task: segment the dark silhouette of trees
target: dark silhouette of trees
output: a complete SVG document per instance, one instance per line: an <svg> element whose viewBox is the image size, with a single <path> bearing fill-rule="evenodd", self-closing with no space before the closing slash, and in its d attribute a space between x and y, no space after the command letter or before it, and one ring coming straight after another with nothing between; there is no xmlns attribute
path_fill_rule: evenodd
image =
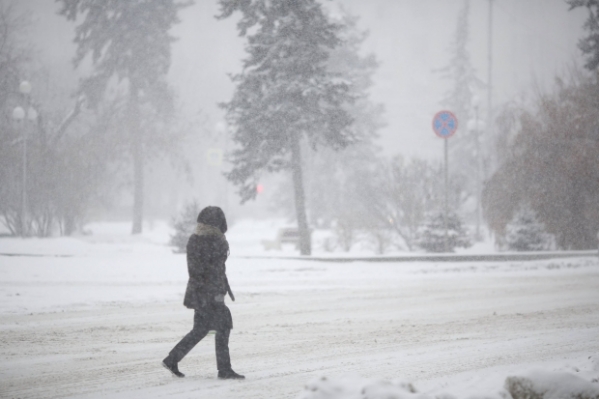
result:
<svg viewBox="0 0 599 399"><path fill-rule="evenodd" d="M596 72L599 65L599 2L595 0L566 0L571 8L586 7L590 14L583 27L588 35L580 40L579 48L586 57L585 68L594 73L589 76L579 72L573 72L567 82L557 78L557 89L555 93L538 95L535 110L512 110L509 114L518 119L509 123L511 127L518 126L518 132L512 144L503 148L503 163L486 185L483 195L483 204L490 227L503 239L506 226L521 206L528 205L535 211L539 221L545 225L546 231L554 236L558 247L564 249L587 249L596 247L596 236L599 226L599 169L597 165L599 153L599 77Z"/></svg>
<svg viewBox="0 0 599 399"><path fill-rule="evenodd" d="M12 234L23 235L26 224L23 219L21 204L22 185L20 185L22 173L22 160L23 132L14 122L12 117L13 109L17 106L23 106L23 97L19 92L19 86L22 76L31 68L32 53L30 44L24 40L29 22L25 15L19 13L15 10L14 3L2 2L0 6L0 211L4 224Z"/></svg>
<svg viewBox="0 0 599 399"><path fill-rule="evenodd" d="M583 27L588 35L580 40L579 48L586 57L585 68L592 72L590 76L577 72L572 73L568 82L557 79L556 93L539 95L536 102L536 109L510 113L518 116L518 122L510 124L520 128L513 142L507 149L504 161L488 183L483 193L483 205L491 228L503 238L506 225L520 207L527 204L535 211L540 222L544 224L547 232L555 236L557 247L564 249L583 249L596 248L596 236L599 226L599 169L597 165L599 153L599 76L596 72L599 65L599 2L595 0L565 0L572 8L586 7L590 14Z"/></svg>
<svg viewBox="0 0 599 399"><path fill-rule="evenodd" d="M596 236L599 226L599 171L596 164L599 157L599 84L595 78L573 73L568 84L559 80L556 93L539 95L535 110L523 110L519 117L519 131L509 148L503 163L488 182L483 193L483 203L485 214L491 228L502 238L505 233L505 227L520 207L528 203L535 212L540 222L544 223L547 232L555 236L557 247L564 249L583 249L596 248Z"/></svg>
<svg viewBox="0 0 599 399"><path fill-rule="evenodd" d="M58 228L62 234L70 234L81 220L98 186L98 180L101 175L95 155L96 148L94 138L85 137L80 125L75 133L68 131L79 115L82 107L82 100L66 101L57 88L64 82L57 82L50 78L51 74L41 65L28 35L30 21L26 14L17 12L14 2L0 2L0 215L2 223L12 235L47 237ZM13 112L19 106L25 115L21 121L12 120ZM33 90L28 95L20 92L21 83ZM79 145L87 140L87 146ZM23 83L26 77L29 83Z"/></svg>
<svg viewBox="0 0 599 399"><path fill-rule="evenodd" d="M75 0L57 0L63 5L59 13L74 22L81 16L83 20L77 25L74 41L78 47L74 61L76 68L90 55L94 71L80 82L79 91L86 96L91 108L105 100L109 87L116 93L109 101L119 97L123 99L119 112L123 127L118 133L125 139L120 141L126 148L133 165L134 196L132 234L142 232L143 209L144 164L148 157L160 151L167 151L169 147L162 146L166 135L173 133L168 120L173 114L173 96L165 79L171 62L171 44L175 39L168 31L179 22L178 11L191 3L172 0L137 0L115 1ZM171 137L173 143L177 137Z"/></svg>

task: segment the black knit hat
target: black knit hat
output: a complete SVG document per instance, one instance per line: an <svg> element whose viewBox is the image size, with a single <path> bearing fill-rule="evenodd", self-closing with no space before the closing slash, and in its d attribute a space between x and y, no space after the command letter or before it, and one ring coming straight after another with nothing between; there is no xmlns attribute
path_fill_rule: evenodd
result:
<svg viewBox="0 0 599 399"><path fill-rule="evenodd" d="M208 206L203 209L199 214L197 218L197 222L213 226L219 228L222 233L226 233L227 229L227 224L226 219L224 213L221 208L214 206Z"/></svg>

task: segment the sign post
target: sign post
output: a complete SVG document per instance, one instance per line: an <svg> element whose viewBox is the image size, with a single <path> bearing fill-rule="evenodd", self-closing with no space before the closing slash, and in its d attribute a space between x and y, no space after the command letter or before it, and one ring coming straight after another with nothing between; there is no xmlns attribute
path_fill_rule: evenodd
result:
<svg viewBox="0 0 599 399"><path fill-rule="evenodd" d="M449 252L448 231L448 139L457 132L458 122L457 118L451 111L443 110L435 114L432 124L433 130L438 137L444 139L444 187L445 191L444 212L445 238L445 251Z"/></svg>

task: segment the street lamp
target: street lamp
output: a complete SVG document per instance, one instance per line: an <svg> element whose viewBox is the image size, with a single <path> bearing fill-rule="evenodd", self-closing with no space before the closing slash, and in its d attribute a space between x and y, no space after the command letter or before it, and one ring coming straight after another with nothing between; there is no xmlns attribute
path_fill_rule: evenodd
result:
<svg viewBox="0 0 599 399"><path fill-rule="evenodd" d="M467 128L474 134L476 149L476 195L476 239L481 240L480 228L481 224L481 207L482 185L482 158L480 140L480 135L485 127L484 122L480 120L479 121L478 112L480 104L480 99L477 95L472 98L471 104L474 111L474 119L468 121Z"/></svg>
<svg viewBox="0 0 599 399"><path fill-rule="evenodd" d="M30 99L29 95L32 88L31 84L27 81L22 81L19 86L19 90L25 100L26 111L22 106L15 107L13 111L12 116L19 127L23 123L22 130L23 132L23 154L22 159L23 163L22 168L22 192L21 215L21 236L25 238L27 227L26 219L27 203L27 140L28 132L27 127L24 122L26 119L32 122L36 120L38 116L36 110L30 106Z"/></svg>
<svg viewBox="0 0 599 399"><path fill-rule="evenodd" d="M19 86L19 90L22 94L27 95L28 95L31 93L32 87L29 81L22 81Z"/></svg>

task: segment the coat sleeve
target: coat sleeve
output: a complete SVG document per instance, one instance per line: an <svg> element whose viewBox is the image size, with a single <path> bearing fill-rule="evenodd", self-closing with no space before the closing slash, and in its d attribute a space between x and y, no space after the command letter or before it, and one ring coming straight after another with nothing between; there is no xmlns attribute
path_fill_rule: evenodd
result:
<svg viewBox="0 0 599 399"><path fill-rule="evenodd" d="M187 246L187 261L189 277L193 279L197 280L197 282L203 282L205 279L206 270L202 261L202 253L201 242L193 236L189 240Z"/></svg>
<svg viewBox="0 0 599 399"><path fill-rule="evenodd" d="M201 251L199 247L198 237L192 235L188 241L187 246L187 265L189 278L184 298L184 305L189 308L196 309L200 309L204 307L208 304L208 300L207 296L203 295L203 288L206 278L206 271L204 265L201 260Z"/></svg>

